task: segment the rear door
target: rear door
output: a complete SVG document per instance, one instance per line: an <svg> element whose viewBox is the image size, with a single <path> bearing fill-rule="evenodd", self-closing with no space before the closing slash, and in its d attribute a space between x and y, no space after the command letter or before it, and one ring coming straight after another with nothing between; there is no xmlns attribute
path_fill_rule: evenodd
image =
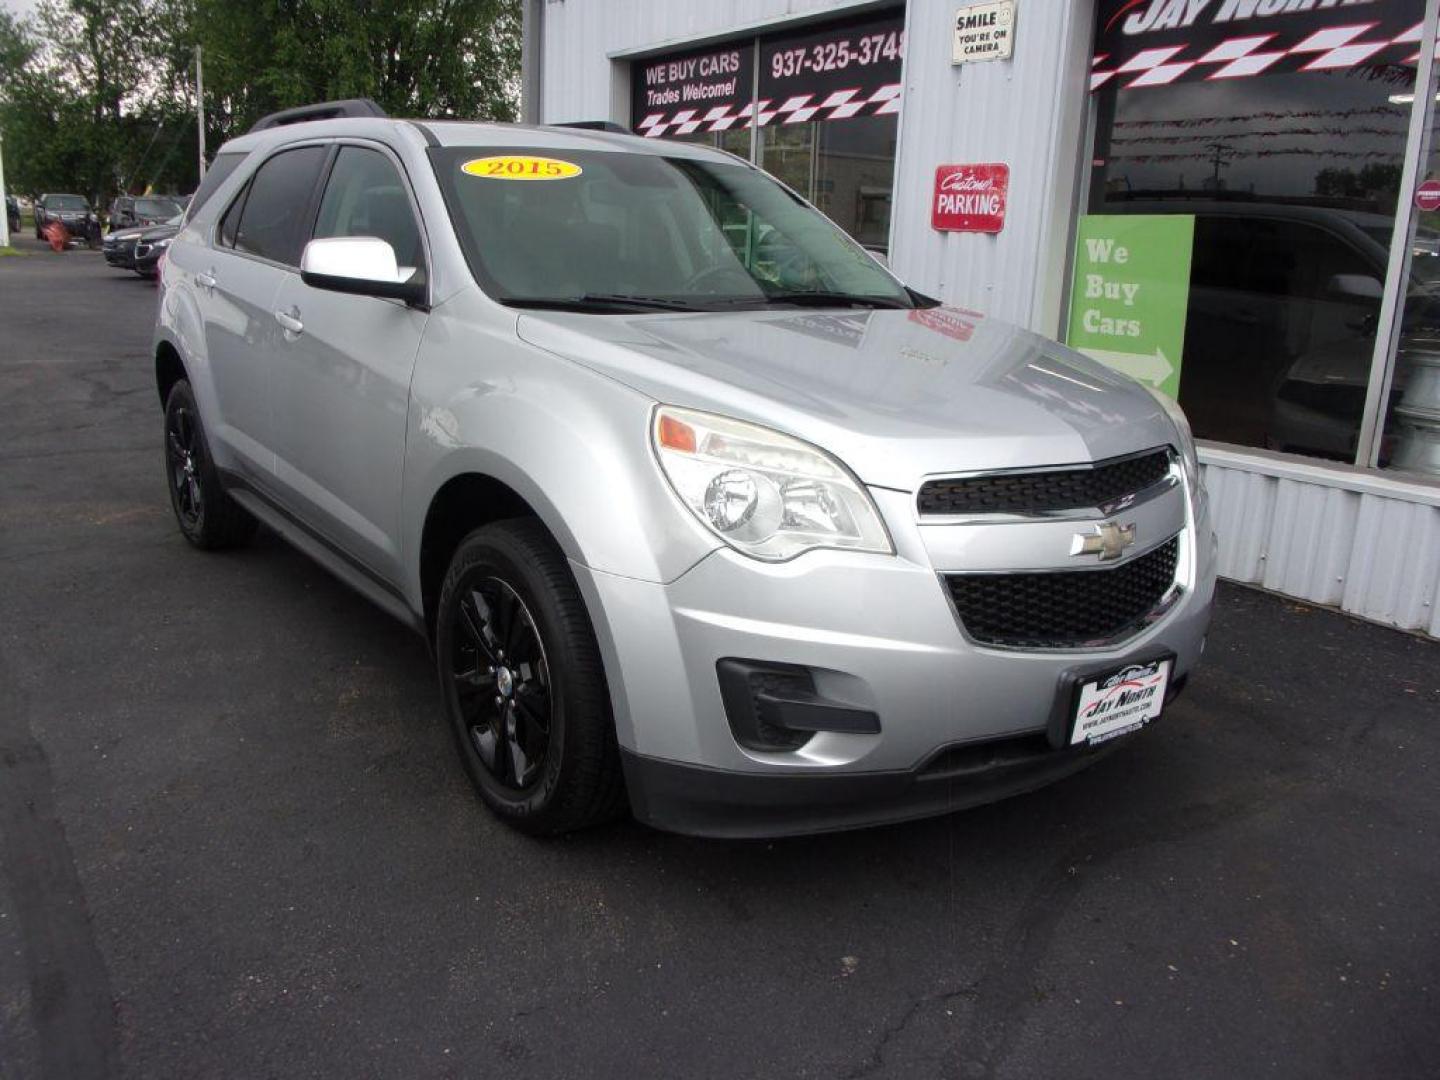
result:
<svg viewBox="0 0 1440 1080"><path fill-rule="evenodd" d="M292 273L282 285L274 309L287 320L273 376L277 458L276 479L281 495L297 514L377 576L393 584L400 580L399 517L410 380L427 314L400 301L314 289ZM399 265L426 274L427 258L420 220L404 169L388 150L376 144L344 144L337 150L318 207L312 237L376 237L391 243Z"/></svg>
<svg viewBox="0 0 1440 1080"><path fill-rule="evenodd" d="M281 329L275 318L277 294L298 263L311 218L316 187L330 148L321 144L279 151L264 162L222 215L209 265L196 275L216 399L208 419L219 462L267 489L274 485L275 429L270 393Z"/></svg>

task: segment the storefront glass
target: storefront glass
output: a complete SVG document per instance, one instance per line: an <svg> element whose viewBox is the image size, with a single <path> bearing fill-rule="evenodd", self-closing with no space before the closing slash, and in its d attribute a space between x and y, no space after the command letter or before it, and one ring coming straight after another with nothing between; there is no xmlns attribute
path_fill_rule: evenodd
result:
<svg viewBox="0 0 1440 1080"><path fill-rule="evenodd" d="M1384 403L1382 435L1378 450L1378 463L1396 470L1440 478L1440 131L1436 130L1440 115L1434 100L1440 80L1433 76L1427 101L1429 113L1422 144L1414 149L1418 164L1414 191L1406 193L1412 204L1404 277L1408 284L1403 300L1393 372L1382 372L1379 381ZM1387 391L1384 385L1388 373L1390 385Z"/></svg>
<svg viewBox="0 0 1440 1080"><path fill-rule="evenodd" d="M902 9L829 23L804 25L801 29L638 61L632 68L632 125L640 135L716 145L750 159L806 197L861 243L883 253L888 243L904 44ZM752 152L752 124L759 128Z"/></svg>
<svg viewBox="0 0 1440 1080"><path fill-rule="evenodd" d="M1175 290L1178 347L1146 357L1145 369L1170 378L1199 438L1349 462L1357 460L1406 151L1422 10L1420 0L1379 0L1361 22L1345 9L1281 7L1269 18L1254 4L1253 18L1182 25L1164 15L1172 4L1101 2L1094 72L1095 138L1088 210L1091 215L1183 216L1194 221L1186 290ZM1096 316L1087 327L1113 329L1113 343L1088 335L1083 344L1126 365L1127 335L1143 336L1143 321ZM1410 318L1429 323L1428 300L1416 300ZM1132 282L1136 312L1143 311L1144 282ZM1096 272L1092 294L1112 286ZM1071 294L1084 304L1086 283Z"/></svg>

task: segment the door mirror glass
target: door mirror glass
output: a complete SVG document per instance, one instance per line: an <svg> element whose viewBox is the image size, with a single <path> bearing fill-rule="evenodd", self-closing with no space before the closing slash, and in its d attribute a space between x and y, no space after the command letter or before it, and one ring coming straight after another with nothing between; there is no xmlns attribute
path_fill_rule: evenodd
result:
<svg viewBox="0 0 1440 1080"><path fill-rule="evenodd" d="M387 241L373 237L335 237L312 240L305 246L301 262L301 277L305 284L318 289L402 300L410 304L423 304L425 296L424 281L414 268L398 266L394 249Z"/></svg>
<svg viewBox="0 0 1440 1080"><path fill-rule="evenodd" d="M1326 290L1329 295L1351 299L1380 301L1383 296L1383 286L1380 280L1370 275L1346 273L1336 273L1328 281Z"/></svg>

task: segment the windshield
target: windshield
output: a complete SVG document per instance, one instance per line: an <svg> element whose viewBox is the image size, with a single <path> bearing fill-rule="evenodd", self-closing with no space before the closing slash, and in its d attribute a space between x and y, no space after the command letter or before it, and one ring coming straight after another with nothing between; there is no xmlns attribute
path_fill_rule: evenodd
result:
<svg viewBox="0 0 1440 1080"><path fill-rule="evenodd" d="M471 148L439 148L430 152L461 244L481 286L498 300L518 306L570 307L598 312L629 309L716 310L780 305L914 307L910 294L867 253L827 219L763 173L742 164L622 152Z"/></svg>
<svg viewBox="0 0 1440 1080"><path fill-rule="evenodd" d="M139 216L156 219L165 219L173 217L182 212L182 207L175 200L163 198L137 198L135 202L135 213Z"/></svg>
<svg viewBox="0 0 1440 1080"><path fill-rule="evenodd" d="M45 201L47 209L56 210L88 210L88 203L83 197L75 195L54 195L48 197Z"/></svg>

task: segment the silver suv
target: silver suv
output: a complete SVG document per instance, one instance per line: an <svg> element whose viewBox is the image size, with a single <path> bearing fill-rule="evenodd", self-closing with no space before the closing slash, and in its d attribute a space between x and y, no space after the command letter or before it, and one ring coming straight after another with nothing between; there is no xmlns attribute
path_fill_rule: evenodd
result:
<svg viewBox="0 0 1440 1080"><path fill-rule="evenodd" d="M303 112L270 120L223 147L165 261L154 350L172 506L186 539L205 550L243 543L261 521L429 640L458 750L483 801L510 825L539 834L575 829L624 811L663 829L745 837L816 831L924 816L1021 792L1078 770L1162 712L1202 654L1214 587L1215 547L1191 437L1176 407L1052 341L915 294L790 189L719 150L591 130L364 118L312 120Z"/></svg>

